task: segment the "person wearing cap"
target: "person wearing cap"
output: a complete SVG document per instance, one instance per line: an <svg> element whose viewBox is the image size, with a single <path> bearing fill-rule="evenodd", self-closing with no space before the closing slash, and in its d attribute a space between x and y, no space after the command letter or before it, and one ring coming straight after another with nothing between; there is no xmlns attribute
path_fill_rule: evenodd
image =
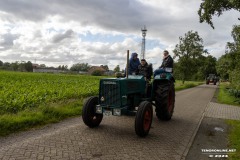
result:
<svg viewBox="0 0 240 160"><path fill-rule="evenodd" d="M143 75L144 76L146 81L150 81L151 79L152 73L152 69L150 65L149 66L145 59L143 59L142 58L141 63L138 67L136 74L139 75Z"/></svg>
<svg viewBox="0 0 240 160"><path fill-rule="evenodd" d="M139 62L138 54L134 52L134 53L131 54L131 57L129 61L129 70L128 68L129 72L129 75L133 75L136 74L136 73L138 69L139 64L140 66L140 60Z"/></svg>
<svg viewBox="0 0 240 160"><path fill-rule="evenodd" d="M168 51L166 50L164 50L163 53L163 61L161 65L158 69L154 71L154 77L158 74L162 73L163 72L167 69L172 73L173 73L173 58L170 56Z"/></svg>

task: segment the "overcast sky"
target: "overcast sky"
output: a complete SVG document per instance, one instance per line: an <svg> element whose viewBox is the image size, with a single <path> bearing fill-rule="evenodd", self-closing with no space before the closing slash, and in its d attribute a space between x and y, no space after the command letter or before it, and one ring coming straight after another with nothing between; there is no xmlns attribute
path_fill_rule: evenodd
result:
<svg viewBox="0 0 240 160"><path fill-rule="evenodd" d="M166 49L173 55L172 51L179 42L179 36L184 36L185 33L191 30L197 31L204 41L204 46L211 54L217 58L224 54L226 42L232 41L231 32L233 24L239 24L240 13L235 11L224 12L222 16L214 19L214 30L206 23L199 24L199 18L197 13L201 0L50 0L0 0L0 58L3 62L24 61L30 61L49 66L67 65L70 66L75 63L88 63L92 65L96 65L107 64L112 70L118 63L123 68L125 65L126 51L137 52L140 56L142 38L141 29L145 24L147 28L146 45L146 58L149 63L153 63L154 68L158 67L162 61L162 51Z"/></svg>

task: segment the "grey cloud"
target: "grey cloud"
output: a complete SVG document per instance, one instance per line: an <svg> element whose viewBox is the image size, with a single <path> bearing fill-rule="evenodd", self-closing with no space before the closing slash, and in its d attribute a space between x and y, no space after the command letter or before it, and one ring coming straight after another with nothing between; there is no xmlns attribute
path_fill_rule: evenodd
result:
<svg viewBox="0 0 240 160"><path fill-rule="evenodd" d="M36 21L44 19L47 14L49 14L49 7L47 1L38 1L34 0L30 1L23 1L13 0L3 1L4 0L0 1L0 10L10 13L11 13L17 17L24 19L33 20L31 21ZM46 11L47 8L47 13Z"/></svg>
<svg viewBox="0 0 240 160"><path fill-rule="evenodd" d="M151 22L153 18L157 20L160 20L154 16L149 14L152 13L155 15L161 14L161 12L151 7L146 6L135 0L123 0L119 1L115 0L100 0L102 1L94 0L64 0L60 1L56 0L49 1L45 0L39 1L34 0L30 1L24 1L11 0L7 1L0 1L0 10L11 13L17 17L28 20L35 21L40 21L44 19L50 15L59 15L63 17L67 21L71 19L72 20L78 21L83 24L94 25L100 26L106 29L124 31L133 31L143 25L143 23L147 23Z"/></svg>
<svg viewBox="0 0 240 160"><path fill-rule="evenodd" d="M69 31L68 29L65 33L61 34L58 34L53 37L52 40L53 43L58 43L64 39L71 38L73 37L74 33L70 28Z"/></svg>
<svg viewBox="0 0 240 160"><path fill-rule="evenodd" d="M13 41L17 39L20 35L12 34L8 33L6 34L0 35L0 39L2 39L0 42L0 46L5 47L1 50L6 50L10 48L14 45Z"/></svg>

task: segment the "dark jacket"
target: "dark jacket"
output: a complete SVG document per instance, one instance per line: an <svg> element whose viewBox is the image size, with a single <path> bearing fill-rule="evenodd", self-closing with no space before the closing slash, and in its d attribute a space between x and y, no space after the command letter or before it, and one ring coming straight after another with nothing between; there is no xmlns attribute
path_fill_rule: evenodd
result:
<svg viewBox="0 0 240 160"><path fill-rule="evenodd" d="M168 56L164 58L162 64L159 68L164 68L168 67L169 68L173 68L173 60L171 56L169 54Z"/></svg>
<svg viewBox="0 0 240 160"><path fill-rule="evenodd" d="M138 75L142 75L148 79L151 79L152 73L152 67L150 64L149 66L147 62L144 66L140 65L139 64L138 69L136 73Z"/></svg>
<svg viewBox="0 0 240 160"><path fill-rule="evenodd" d="M138 67L140 64L139 58L138 58L135 60L132 58L138 54L136 53L132 53L131 57L129 61L129 74L131 75L134 73L132 72L137 72Z"/></svg>

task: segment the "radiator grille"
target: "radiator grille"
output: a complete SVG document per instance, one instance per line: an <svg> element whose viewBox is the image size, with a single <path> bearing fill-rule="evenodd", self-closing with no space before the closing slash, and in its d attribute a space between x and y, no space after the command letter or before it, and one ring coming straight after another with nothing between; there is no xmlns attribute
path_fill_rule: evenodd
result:
<svg viewBox="0 0 240 160"><path fill-rule="evenodd" d="M105 105L115 106L119 106L121 105L120 92L120 88L119 83L118 83L114 81L104 81L103 80L101 89L100 94L100 104Z"/></svg>

